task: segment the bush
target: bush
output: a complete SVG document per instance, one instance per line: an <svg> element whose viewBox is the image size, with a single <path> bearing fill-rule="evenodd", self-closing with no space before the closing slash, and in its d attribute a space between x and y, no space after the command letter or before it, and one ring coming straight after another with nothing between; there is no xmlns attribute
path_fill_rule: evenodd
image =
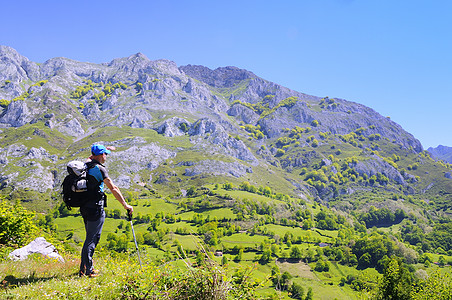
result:
<svg viewBox="0 0 452 300"><path fill-rule="evenodd" d="M285 153L286 152L282 149L278 149L276 153L276 157L279 157L284 155Z"/></svg>
<svg viewBox="0 0 452 300"><path fill-rule="evenodd" d="M0 107L6 108L10 103L11 101L4 99L0 99Z"/></svg>
<svg viewBox="0 0 452 300"><path fill-rule="evenodd" d="M33 223L34 213L28 211L23 207L18 202L14 205L9 204L5 199L0 202L0 244L9 246L16 245L21 246L25 242L28 235L32 235L36 228Z"/></svg>
<svg viewBox="0 0 452 300"><path fill-rule="evenodd" d="M317 120L313 120L311 123L311 126L316 127L320 124L319 123Z"/></svg>

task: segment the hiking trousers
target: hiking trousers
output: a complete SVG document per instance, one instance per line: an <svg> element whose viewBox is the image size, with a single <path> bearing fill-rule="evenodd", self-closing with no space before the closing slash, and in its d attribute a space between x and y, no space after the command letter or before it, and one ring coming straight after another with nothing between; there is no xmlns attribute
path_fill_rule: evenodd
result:
<svg viewBox="0 0 452 300"><path fill-rule="evenodd" d="M80 273L85 275L89 275L93 270L93 257L95 249L100 239L103 225L105 220L105 211L101 210L100 217L94 220L86 216L82 213L83 218L85 226L86 234L85 242L82 249L81 256Z"/></svg>

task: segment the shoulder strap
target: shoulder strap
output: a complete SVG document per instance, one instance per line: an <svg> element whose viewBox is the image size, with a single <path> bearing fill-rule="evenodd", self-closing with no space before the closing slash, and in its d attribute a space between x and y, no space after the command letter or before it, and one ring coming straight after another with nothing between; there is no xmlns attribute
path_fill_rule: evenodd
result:
<svg viewBox="0 0 452 300"><path fill-rule="evenodd" d="M97 165L103 166L104 165L99 162L95 160L91 160L87 162L86 161L87 170L87 174L88 176L88 171L93 168ZM100 181L96 180L98 181L96 185L96 186L100 186L102 183L102 181Z"/></svg>

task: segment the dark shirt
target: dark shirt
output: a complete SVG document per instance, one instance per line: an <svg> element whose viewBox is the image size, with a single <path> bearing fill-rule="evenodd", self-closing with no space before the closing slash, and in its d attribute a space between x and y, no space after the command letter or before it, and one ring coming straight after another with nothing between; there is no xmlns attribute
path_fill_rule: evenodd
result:
<svg viewBox="0 0 452 300"><path fill-rule="evenodd" d="M88 179L91 186L98 188L99 193L100 192L104 192L104 180L109 177L108 174L107 169L101 163L96 160L93 159L92 161L87 163L88 165Z"/></svg>
<svg viewBox="0 0 452 300"><path fill-rule="evenodd" d="M87 163L88 167L87 177L88 181L88 192L90 198L85 205L80 208L80 212L85 220L94 221L98 219L102 215L103 211L103 207L106 206L106 196L104 192L104 180L109 177L107 170L101 163L96 160L93 160Z"/></svg>

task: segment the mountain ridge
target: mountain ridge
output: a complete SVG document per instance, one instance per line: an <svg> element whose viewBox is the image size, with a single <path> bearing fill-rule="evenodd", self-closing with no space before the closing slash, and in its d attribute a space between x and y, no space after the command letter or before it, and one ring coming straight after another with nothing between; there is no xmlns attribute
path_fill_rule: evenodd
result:
<svg viewBox="0 0 452 300"><path fill-rule="evenodd" d="M334 199L340 194L333 186L340 166L334 165L348 157L359 157L358 163L349 163L350 172L347 176L362 176L363 183L352 183L360 189L369 184L369 177L384 175L395 186L384 189L408 193L428 187L432 179L418 183L406 168L414 163L410 158L399 167L391 155L412 157L425 155L421 143L398 124L361 104L342 99L313 96L292 90L261 78L249 71L230 66L212 70L203 66L177 66L174 62L163 59L153 61L140 53L101 64L79 62L65 58L52 58L39 65L31 62L11 48L2 46L0 52L0 96L1 102L0 123L6 150L28 145L17 157L2 155L8 163L0 166L3 187L30 186L41 192L57 189L64 172L64 161L75 157L92 142L99 141L119 146L120 151L112 155L112 174L127 188L138 189L146 185L155 186L155 178L166 175L168 185L178 185L186 179L188 183L223 176L260 183L274 182L275 186L291 190L294 194L322 199ZM24 165L15 171L20 161L28 152L43 148L50 155L57 155L58 166L38 161L42 168ZM142 147L145 154L140 168L131 168L141 174L132 174L129 167L118 160L133 146ZM328 178L309 182L302 168L324 172ZM196 157L197 171L186 171L181 167L187 156ZM215 160L224 162L224 173L209 167ZM21 129L20 144L11 139L12 129ZM132 136L144 140L145 144L123 144ZM39 178L43 173L53 184L39 187ZM177 176L167 177L167 165L178 171ZM152 151L144 146L155 139L159 141ZM174 139L185 146L179 147L170 139ZM159 154L167 160L154 160ZM24 176L28 171L37 176Z"/></svg>
<svg viewBox="0 0 452 300"><path fill-rule="evenodd" d="M442 145L438 145L437 147L430 147L426 150L430 153L431 153L434 158L441 159L449 163L452 163L452 147L450 147Z"/></svg>

